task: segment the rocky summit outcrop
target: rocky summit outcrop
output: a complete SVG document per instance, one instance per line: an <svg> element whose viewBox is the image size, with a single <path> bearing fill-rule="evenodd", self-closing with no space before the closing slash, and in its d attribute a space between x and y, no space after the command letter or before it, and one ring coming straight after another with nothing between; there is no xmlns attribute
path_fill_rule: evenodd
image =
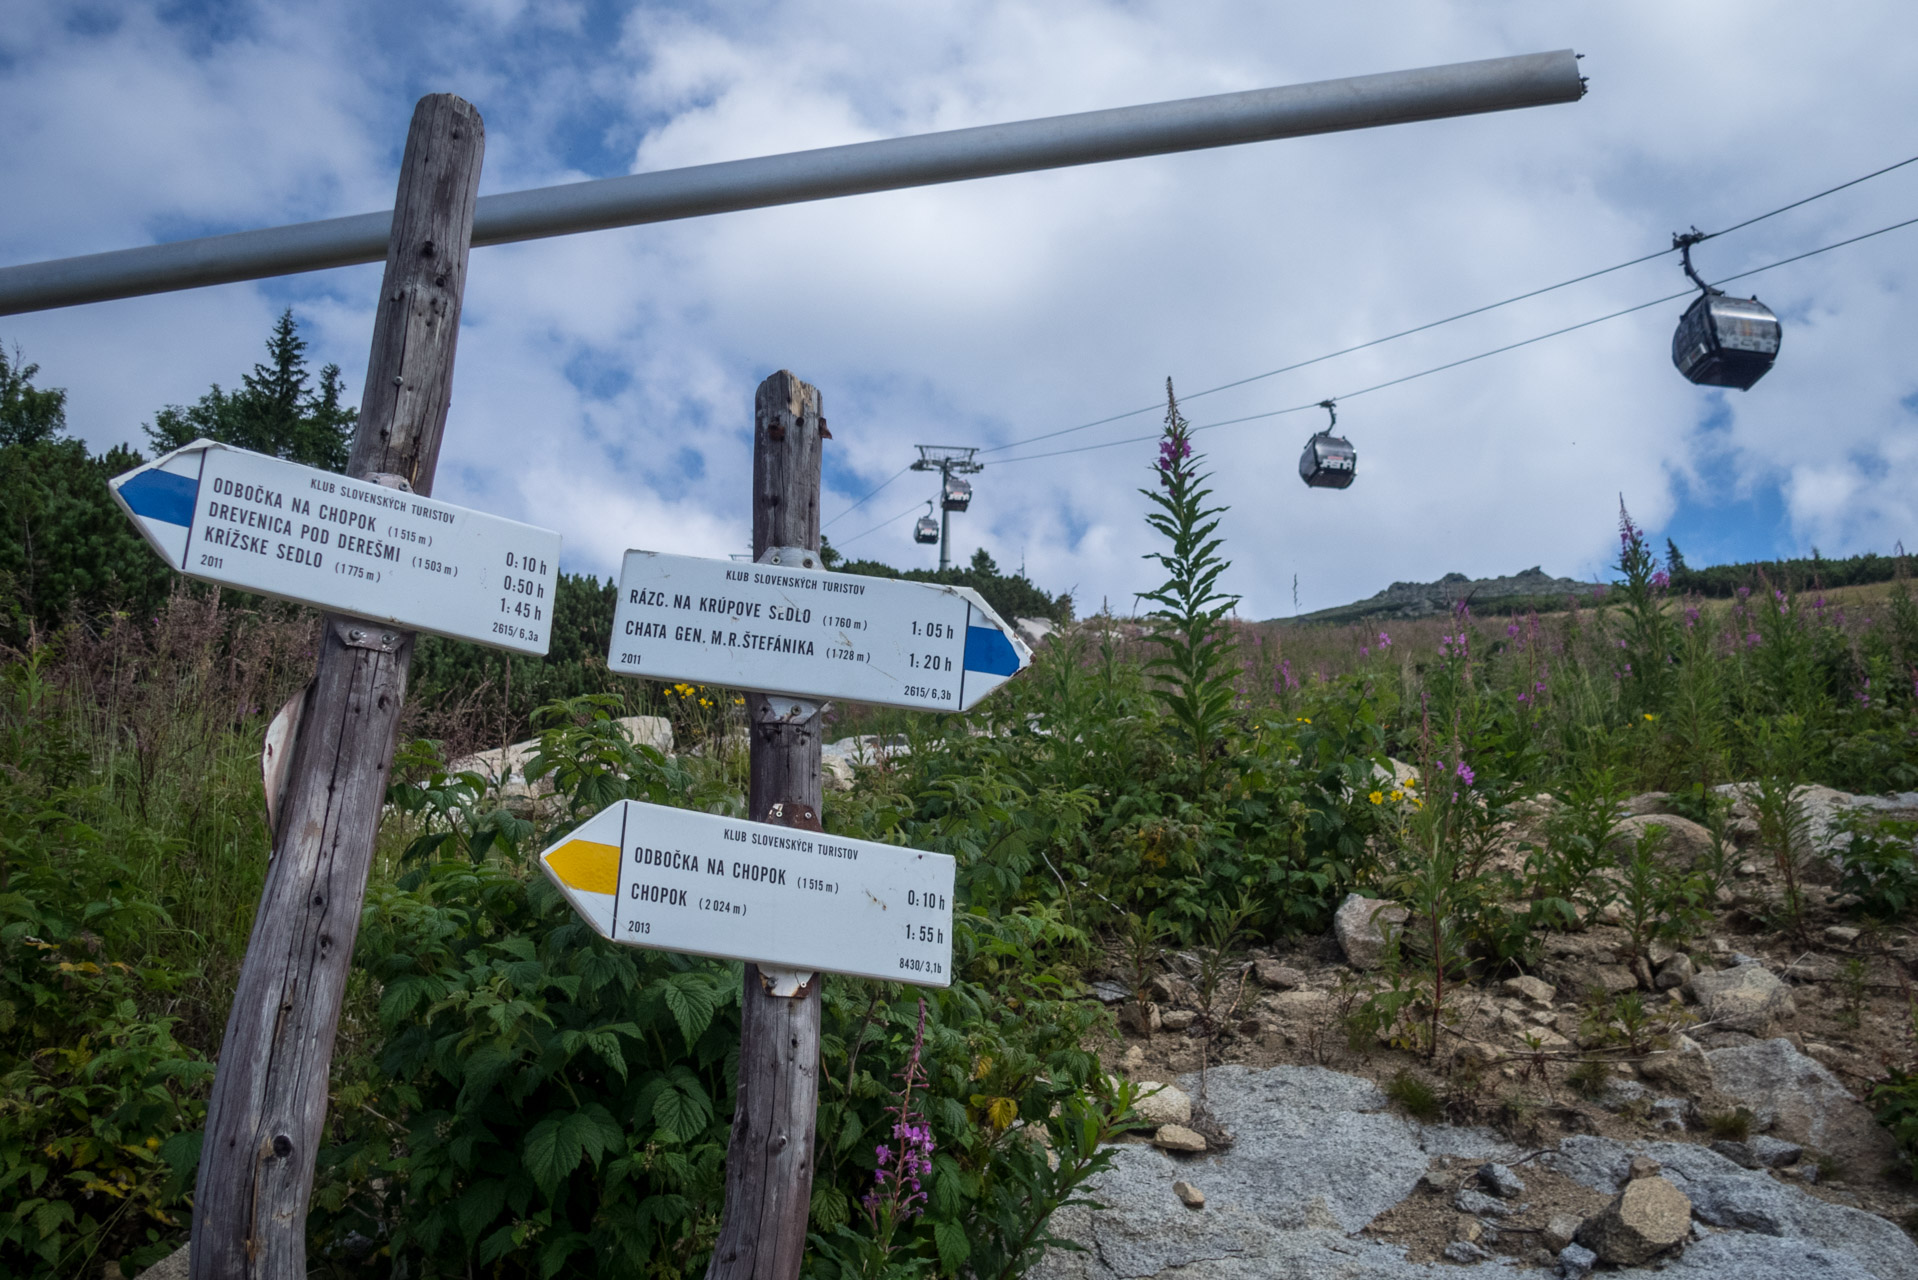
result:
<svg viewBox="0 0 1918 1280"><path fill-rule="evenodd" d="M1342 1280L1456 1280L1462 1268L1480 1268L1487 1278L1514 1274L1514 1258L1487 1249L1537 1190L1532 1168L1589 1190L1592 1207L1583 1218L1558 1214L1537 1233L1561 1274L1579 1275L1602 1255L1572 1237L1599 1244L1623 1265L1601 1274L1627 1278L1790 1277L1796 1280L1918 1280L1918 1245L1884 1218L1824 1201L1695 1144L1635 1143L1579 1135L1540 1155L1514 1148L1486 1130L1416 1123L1390 1111L1381 1092L1368 1081L1317 1067L1282 1066L1260 1071L1231 1065L1208 1073L1210 1113L1237 1139L1227 1150L1178 1156L1138 1143L1116 1147L1112 1167L1089 1188L1099 1208L1081 1204L1056 1214L1052 1229L1084 1251L1052 1250L1034 1270L1035 1280L1274 1280L1293 1277L1338 1277ZM1436 1195L1459 1217L1459 1232L1434 1261L1411 1262L1404 1247L1364 1229L1411 1197ZM1467 1182L1429 1172L1437 1165L1463 1163ZM1197 1078L1187 1075L1179 1085L1196 1092Z"/></svg>
<svg viewBox="0 0 1918 1280"><path fill-rule="evenodd" d="M1460 601L1480 602L1517 597L1534 597L1556 604L1569 595L1588 600L1596 585L1547 575L1536 565L1512 576L1476 580L1459 573L1449 573L1432 583L1397 582L1372 597L1347 605L1313 612L1288 621L1334 623L1371 619L1411 619L1447 613Z"/></svg>

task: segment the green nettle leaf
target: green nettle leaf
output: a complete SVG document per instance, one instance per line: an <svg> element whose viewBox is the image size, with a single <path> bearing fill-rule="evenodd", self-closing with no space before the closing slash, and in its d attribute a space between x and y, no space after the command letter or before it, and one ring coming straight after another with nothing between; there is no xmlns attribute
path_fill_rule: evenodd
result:
<svg viewBox="0 0 1918 1280"><path fill-rule="evenodd" d="M570 1233L545 1242L540 1251L540 1274L543 1280L555 1275L565 1265L566 1259L575 1253L590 1247L590 1240L582 1234Z"/></svg>
<svg viewBox="0 0 1918 1280"><path fill-rule="evenodd" d="M971 1245L963 1225L959 1221L943 1220L933 1223L935 1239L942 1266L948 1273L956 1274L971 1254Z"/></svg>
<svg viewBox="0 0 1918 1280"><path fill-rule="evenodd" d="M504 1206L506 1188L504 1180L487 1179L471 1184L459 1199L457 1209L460 1228L469 1243L476 1241L479 1235L499 1214Z"/></svg>
<svg viewBox="0 0 1918 1280"><path fill-rule="evenodd" d="M617 1036L606 1029L585 1034L582 1038L584 1045L594 1051L623 1081L628 1076L624 1055Z"/></svg>
<svg viewBox="0 0 1918 1280"><path fill-rule="evenodd" d="M693 971L668 975L658 987L660 997L677 1023L688 1047L692 1047L710 1023L718 1005L711 988L704 976Z"/></svg>
<svg viewBox="0 0 1918 1280"><path fill-rule="evenodd" d="M809 1208L809 1214L812 1226L819 1231L828 1231L850 1220L850 1201L842 1189L828 1181L815 1181Z"/></svg>
<svg viewBox="0 0 1918 1280"><path fill-rule="evenodd" d="M936 1107L940 1113L939 1117L945 1128L964 1133L971 1126L964 1104L959 1099L949 1096L942 1096L929 1103L929 1107Z"/></svg>
<svg viewBox="0 0 1918 1280"><path fill-rule="evenodd" d="M656 1124L676 1141L685 1142L697 1137L712 1121L713 1109L705 1090L693 1073L684 1066L676 1066L667 1073L667 1086L660 1091L653 1102L653 1116Z"/></svg>
<svg viewBox="0 0 1918 1280"><path fill-rule="evenodd" d="M160 1147L160 1156L173 1170L176 1176L183 1179L195 1172L200 1161L204 1137L204 1130L193 1130L174 1135Z"/></svg>
<svg viewBox="0 0 1918 1280"><path fill-rule="evenodd" d="M517 1232L514 1225L509 1223L488 1236L478 1247L477 1258L481 1265L488 1265L511 1253L517 1245Z"/></svg>
<svg viewBox="0 0 1918 1280"><path fill-rule="evenodd" d="M526 1169L547 1195L552 1196L560 1181L581 1163L582 1151L578 1138L567 1130L565 1121L571 1117L548 1115L533 1126L526 1136L523 1150Z"/></svg>

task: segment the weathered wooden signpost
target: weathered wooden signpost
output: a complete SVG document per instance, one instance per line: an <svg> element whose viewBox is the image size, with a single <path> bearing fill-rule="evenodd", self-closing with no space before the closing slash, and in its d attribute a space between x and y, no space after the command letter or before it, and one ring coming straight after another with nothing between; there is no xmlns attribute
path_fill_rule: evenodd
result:
<svg viewBox="0 0 1918 1280"><path fill-rule="evenodd" d="M316 678L308 690L262 897L234 995L209 1106L193 1216L192 1280L305 1277L305 1222L327 1103L332 1051L412 658L412 632L329 611L323 618ZM472 105L453 95L433 95L418 103L406 144L360 414L346 476L364 482L395 476L414 494L429 495L448 408L474 204L483 150L483 122Z"/></svg>
<svg viewBox="0 0 1918 1280"><path fill-rule="evenodd" d="M714 1280L790 1280L800 1272L811 1193L823 971L938 987L950 984L954 866L951 857L823 834L820 727L824 697L848 697L943 710L967 708L1029 664L1030 654L975 592L926 584L826 573L819 560L821 443L828 438L818 390L783 370L757 388L752 477L753 565L629 551L623 569L608 663L631 674L748 688L750 775L747 822L626 801L605 810L541 856L544 867L583 918L617 943L745 960L739 1088L727 1161L723 1220L708 1274Z"/></svg>
<svg viewBox="0 0 1918 1280"><path fill-rule="evenodd" d="M417 629L543 654L557 535L429 500L447 410L469 247L839 196L1578 100L1585 86L1568 50L965 129L476 198L484 135L478 111L450 93L422 98L411 122L393 211L0 268L0 315L386 260L362 407L345 478L199 441L117 481L117 497L158 552L183 573L324 608L317 675L304 696L263 895L232 1005L210 1103L193 1219L193 1280L304 1277L305 1221L326 1104L332 1049ZM966 709L1024 665L1027 654L985 604L966 592L826 574L818 568L820 443L827 436L817 391L782 371L758 388L753 475L754 567L714 578L729 566L668 555L629 553L610 658L619 670L752 686L750 817L745 825L624 805L617 840L575 838L547 854L546 866L585 915L613 937L747 959L740 1093L727 1165L725 1217L710 1274L720 1280L794 1280L800 1270L810 1189L822 969L942 986L949 979L951 866L934 855L800 835L753 843L777 827L820 831L819 698L849 697L942 711ZM710 893L636 873L696 850ZM676 593L723 602L727 625L677 617ZM836 950L792 926L810 916L846 933ZM854 888L885 904L879 917L837 899Z"/></svg>
<svg viewBox="0 0 1918 1280"><path fill-rule="evenodd" d="M544 868L582 917L604 936L620 943L745 960L739 1087L727 1161L723 1219L708 1274L714 1280L791 1280L800 1272L810 1200L818 1078L822 972L943 987L951 981L953 861L947 856L823 834L820 717L829 696L948 711L967 709L1030 663L1030 652L971 590L825 572L819 558L821 444L828 436L818 390L783 370L760 384L755 403L752 565L632 550L624 560L608 665L630 674L746 687L750 737L749 822L626 801L607 809L541 855Z"/></svg>

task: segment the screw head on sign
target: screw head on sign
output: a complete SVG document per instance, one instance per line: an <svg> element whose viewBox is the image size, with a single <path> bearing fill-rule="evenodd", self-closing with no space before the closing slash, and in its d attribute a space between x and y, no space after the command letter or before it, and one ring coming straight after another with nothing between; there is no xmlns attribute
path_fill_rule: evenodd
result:
<svg viewBox="0 0 1918 1280"><path fill-rule="evenodd" d="M365 637L365 631L356 628L349 631L349 638L352 642L357 643L363 641Z"/></svg>

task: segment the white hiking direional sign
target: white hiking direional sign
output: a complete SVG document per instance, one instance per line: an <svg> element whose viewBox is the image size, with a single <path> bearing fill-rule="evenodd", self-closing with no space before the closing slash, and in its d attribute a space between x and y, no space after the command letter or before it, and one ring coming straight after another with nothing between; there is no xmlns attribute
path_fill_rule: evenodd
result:
<svg viewBox="0 0 1918 1280"><path fill-rule="evenodd" d="M949 713L969 709L1031 662L1031 653L975 591L971 589L763 563L746 563L632 550L623 559L608 666L625 674L721 685L800 697L850 700Z"/></svg>
<svg viewBox="0 0 1918 1280"><path fill-rule="evenodd" d="M202 439L108 482L115 498L150 544L175 569L197 579L408 628L539 656L548 652L561 539L557 533L427 497Z"/></svg>
<svg viewBox="0 0 1918 1280"><path fill-rule="evenodd" d="M578 913L603 936L626 945L731 959L788 969L832 972L940 988L950 984L955 863L951 856L628 800L605 809L540 855L542 866Z"/></svg>

